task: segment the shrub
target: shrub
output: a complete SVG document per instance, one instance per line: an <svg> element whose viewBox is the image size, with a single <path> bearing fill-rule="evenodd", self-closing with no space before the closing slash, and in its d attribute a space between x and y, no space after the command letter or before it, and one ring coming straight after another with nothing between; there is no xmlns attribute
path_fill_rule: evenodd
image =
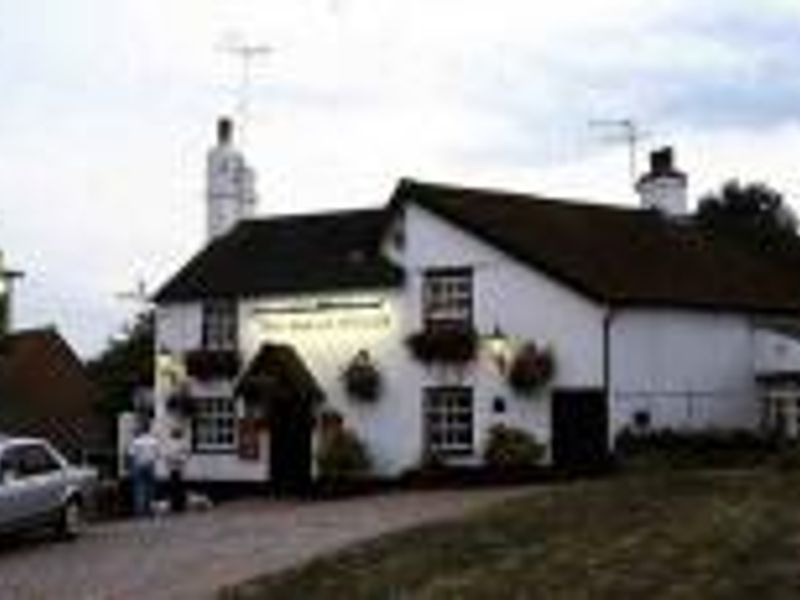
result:
<svg viewBox="0 0 800 600"><path fill-rule="evenodd" d="M647 459L650 463L654 462L670 467L719 467L749 465L765 462L778 455L782 445L776 438L747 430L738 429L726 430L713 428L693 431L680 431L669 429L657 429L640 432L627 428L618 433L615 444L616 455L623 459Z"/></svg>
<svg viewBox="0 0 800 600"><path fill-rule="evenodd" d="M330 431L341 429L343 427L344 419L342 415L336 410L332 408L323 408L319 413L317 417L317 424L320 429L320 435L325 435Z"/></svg>
<svg viewBox="0 0 800 600"><path fill-rule="evenodd" d="M435 363L450 364L465 364L474 360L477 354L478 340L477 332L473 329L468 327L442 327L438 328L428 329L410 335L406 341L411 352L416 359L427 365Z"/></svg>
<svg viewBox="0 0 800 600"><path fill-rule="evenodd" d="M779 450L776 457L775 465L779 470L786 471L790 471L800 469L800 444L797 440L781 439L779 445Z"/></svg>
<svg viewBox="0 0 800 600"><path fill-rule="evenodd" d="M364 445L353 432L343 427L328 428L320 432L320 442L316 458L320 477L328 481L350 481L362 478L368 474L371 466L369 456Z"/></svg>
<svg viewBox="0 0 800 600"><path fill-rule="evenodd" d="M540 461L544 453L544 446L538 442L532 434L523 430L503 425L493 425L489 432L489 436L484 453L484 460L488 466L499 469L513 469L534 466Z"/></svg>
<svg viewBox="0 0 800 600"><path fill-rule="evenodd" d="M534 343L528 343L519 350L513 360L508 375L509 384L514 391L523 394L530 394L546 384L553 377L555 370L555 361L551 351L547 349L539 350Z"/></svg>

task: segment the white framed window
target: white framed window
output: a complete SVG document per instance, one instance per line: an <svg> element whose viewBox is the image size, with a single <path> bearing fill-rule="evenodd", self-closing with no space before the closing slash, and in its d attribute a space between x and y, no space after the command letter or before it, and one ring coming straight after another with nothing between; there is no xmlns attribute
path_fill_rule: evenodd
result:
<svg viewBox="0 0 800 600"><path fill-rule="evenodd" d="M199 452L232 452L236 450L237 434L236 404L234 398L226 397L216 397L212 398L195 398L195 412L193 420L193 449Z"/></svg>
<svg viewBox="0 0 800 600"><path fill-rule="evenodd" d="M204 349L217 350L231 350L236 349L238 340L238 323L236 302L227 300L216 300L203 303L202 326L202 341Z"/></svg>
<svg viewBox="0 0 800 600"><path fill-rule="evenodd" d="M449 326L472 326L473 307L473 274L471 268L447 268L445 269L430 269L425 272L423 286L423 319L426 327Z"/></svg>
<svg viewBox="0 0 800 600"><path fill-rule="evenodd" d="M444 456L461 456L473 454L474 445L474 427L473 396L472 387L432 387L425 389L424 408L424 419L425 441L427 450L435 455Z"/></svg>

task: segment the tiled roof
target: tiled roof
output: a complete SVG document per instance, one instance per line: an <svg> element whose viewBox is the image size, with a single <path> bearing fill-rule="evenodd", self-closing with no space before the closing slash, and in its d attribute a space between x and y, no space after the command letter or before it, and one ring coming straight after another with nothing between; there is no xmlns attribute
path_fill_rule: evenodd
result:
<svg viewBox="0 0 800 600"><path fill-rule="evenodd" d="M157 292L155 299L159 302L187 301L207 298L246 297L331 290L356 289L397 286L402 282L402 272L379 254L379 245L386 215L383 210L361 210L302 216L297 216L245 221L236 226L232 232L210 243Z"/></svg>
<svg viewBox="0 0 800 600"><path fill-rule="evenodd" d="M14 332L0 339L0 430L7 434L45 437L73 458L77 458L80 452L95 447L100 441L100 424L94 410L99 392L89 379L82 363L64 339L53 329L46 328Z"/></svg>
<svg viewBox="0 0 800 600"><path fill-rule="evenodd" d="M673 306L773 313L800 314L800 258L788 267L771 255L751 251L698 224L690 217L672 218L651 210L577 202L503 191L402 180L386 209L357 211L246 221L199 253L155 295L158 302L184 301L218 297L242 297L401 285L403 273L380 255L379 244L394 210L408 202L419 205L527 265L557 279L586 296L610 305Z"/></svg>
<svg viewBox="0 0 800 600"><path fill-rule="evenodd" d="M393 205L414 202L525 263L600 301L614 305L661 305L788 313L800 312L800 272L778 262L774 256L761 256L699 226L691 218L675 219L647 210L551 199L502 191L468 188L403 180L395 192Z"/></svg>

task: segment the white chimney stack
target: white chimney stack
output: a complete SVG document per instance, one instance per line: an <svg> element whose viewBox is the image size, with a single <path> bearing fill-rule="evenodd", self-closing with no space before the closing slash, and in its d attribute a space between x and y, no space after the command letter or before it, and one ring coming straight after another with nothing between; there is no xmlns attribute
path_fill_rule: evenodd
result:
<svg viewBox="0 0 800 600"><path fill-rule="evenodd" d="M636 184L635 188L641 199L641 204L643 208L655 209L669 216L682 216L688 213L687 175L674 167L673 158L673 148L665 147L650 153L650 170L642 176Z"/></svg>
<svg viewBox="0 0 800 600"><path fill-rule="evenodd" d="M207 233L209 241L230 231L240 220L252 217L256 202L254 171L247 164L242 154L233 144L233 123L229 118L223 117L218 120L216 145L209 151L207 159L206 199L207 203Z"/></svg>

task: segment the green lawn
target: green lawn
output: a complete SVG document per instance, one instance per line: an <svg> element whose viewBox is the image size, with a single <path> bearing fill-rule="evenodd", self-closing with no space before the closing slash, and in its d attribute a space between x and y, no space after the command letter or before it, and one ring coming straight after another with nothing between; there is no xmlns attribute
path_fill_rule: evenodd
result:
<svg viewBox="0 0 800 600"><path fill-rule="evenodd" d="M527 496L461 521L428 526L362 544L286 573L246 583L222 594L224 598L328 599L387 598L567 598L571 599L736 598L800 598L800 473L784 473L765 468L731 472L682 472L620 475L599 480L544 485Z"/></svg>

